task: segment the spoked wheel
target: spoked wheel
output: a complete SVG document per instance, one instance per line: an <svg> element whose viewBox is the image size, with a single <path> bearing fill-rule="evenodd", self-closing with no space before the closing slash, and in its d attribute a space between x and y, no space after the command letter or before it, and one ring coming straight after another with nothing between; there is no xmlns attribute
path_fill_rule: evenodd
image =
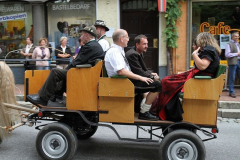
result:
<svg viewBox="0 0 240 160"><path fill-rule="evenodd" d="M76 134L78 139L88 139L92 136L94 135L98 128L98 126L90 126L89 128L81 129L82 128L77 128L77 130L75 130Z"/></svg>
<svg viewBox="0 0 240 160"><path fill-rule="evenodd" d="M160 159L167 160L204 160L205 158L205 148L203 143L201 139L194 133L190 131L186 130L174 130L166 135L166 136L162 141L160 144Z"/></svg>
<svg viewBox="0 0 240 160"><path fill-rule="evenodd" d="M37 136L36 143L36 147L39 154L43 159L52 160L66 160L71 159L75 152L77 148L78 143L76 134L75 133L69 126L63 123L53 123L46 126L42 129L40 131Z"/></svg>

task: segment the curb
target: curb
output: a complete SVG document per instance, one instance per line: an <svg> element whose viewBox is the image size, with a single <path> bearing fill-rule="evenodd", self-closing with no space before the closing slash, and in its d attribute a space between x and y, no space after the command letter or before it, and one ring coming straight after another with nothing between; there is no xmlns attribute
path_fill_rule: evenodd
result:
<svg viewBox="0 0 240 160"><path fill-rule="evenodd" d="M240 109L240 102L234 101L219 101L219 106L218 104L219 108L224 109Z"/></svg>

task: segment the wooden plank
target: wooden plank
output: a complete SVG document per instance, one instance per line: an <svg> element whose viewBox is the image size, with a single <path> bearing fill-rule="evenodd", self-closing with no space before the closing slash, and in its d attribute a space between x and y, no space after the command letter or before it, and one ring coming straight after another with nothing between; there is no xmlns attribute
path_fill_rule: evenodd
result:
<svg viewBox="0 0 240 160"><path fill-rule="evenodd" d="M216 100L200 100L188 99L184 99L183 102L183 108L184 112L183 117L183 121L191 122L192 123L202 125L212 125L216 126L217 121L217 117L218 101Z"/></svg>
<svg viewBox="0 0 240 160"><path fill-rule="evenodd" d="M100 105L99 110L104 111L108 111L108 114L99 114L99 121L102 122L107 122L126 123L133 123L134 121L134 98L132 97L127 97L129 98L123 97L100 97L100 102L99 100Z"/></svg>
<svg viewBox="0 0 240 160"><path fill-rule="evenodd" d="M37 94L40 89L46 80L50 72L50 70L27 70L25 71L24 88L24 98L26 102L26 78L28 78L29 79L28 94Z"/></svg>
<svg viewBox="0 0 240 160"><path fill-rule="evenodd" d="M154 124L172 124L175 122L171 121L166 121L168 120L164 121L160 120L154 121L144 120L138 119L138 114L135 113L134 118L134 123L139 123Z"/></svg>
<svg viewBox="0 0 240 160"><path fill-rule="evenodd" d="M213 79L209 79L211 80L205 79L191 79L185 82L184 87L184 99L188 99L211 100L219 100L222 92L224 82L226 75L224 74L223 76L223 74L218 77L219 78Z"/></svg>
<svg viewBox="0 0 240 160"><path fill-rule="evenodd" d="M67 94L66 105L68 110L72 110L93 111L97 111L98 109L98 84L100 76L102 65L103 62L98 62L94 67L88 68L74 68L70 69L67 73Z"/></svg>
<svg viewBox="0 0 240 160"><path fill-rule="evenodd" d="M130 80L126 78L127 79L121 79L107 78L101 77L99 83L99 96L112 97L134 97L134 86Z"/></svg>

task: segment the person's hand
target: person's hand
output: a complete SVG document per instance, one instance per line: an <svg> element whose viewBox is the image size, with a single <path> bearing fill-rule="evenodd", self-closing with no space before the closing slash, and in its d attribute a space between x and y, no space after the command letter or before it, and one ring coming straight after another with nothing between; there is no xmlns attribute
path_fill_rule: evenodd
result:
<svg viewBox="0 0 240 160"><path fill-rule="evenodd" d="M154 76L154 80L159 81L161 82L160 78L157 73L152 73L150 74Z"/></svg>
<svg viewBox="0 0 240 160"><path fill-rule="evenodd" d="M240 56L240 52L238 52L238 56Z"/></svg>
<svg viewBox="0 0 240 160"><path fill-rule="evenodd" d="M151 73L151 75L155 76L159 76L158 75L157 73Z"/></svg>
<svg viewBox="0 0 240 160"><path fill-rule="evenodd" d="M149 86L149 83L153 83L154 81L150 78L145 77L141 77L140 80L141 81L147 83Z"/></svg>
<svg viewBox="0 0 240 160"><path fill-rule="evenodd" d="M200 47L199 47L192 53L192 57L193 55L198 53L200 49Z"/></svg>
<svg viewBox="0 0 240 160"><path fill-rule="evenodd" d="M75 59L76 57L76 55L72 56L72 59Z"/></svg>
<svg viewBox="0 0 240 160"><path fill-rule="evenodd" d="M157 75L153 77L155 78L154 79L157 81L161 81L159 76Z"/></svg>

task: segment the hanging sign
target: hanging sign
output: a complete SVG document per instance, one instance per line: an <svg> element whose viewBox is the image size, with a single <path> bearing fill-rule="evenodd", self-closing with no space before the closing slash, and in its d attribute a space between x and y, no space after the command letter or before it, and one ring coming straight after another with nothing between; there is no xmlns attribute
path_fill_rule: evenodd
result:
<svg viewBox="0 0 240 160"><path fill-rule="evenodd" d="M9 15L0 16L0 22L5 21L15 20L20 19L27 18L27 13L25 12L23 13L21 13Z"/></svg>
<svg viewBox="0 0 240 160"><path fill-rule="evenodd" d="M158 11L161 12L166 12L167 0L158 0Z"/></svg>

